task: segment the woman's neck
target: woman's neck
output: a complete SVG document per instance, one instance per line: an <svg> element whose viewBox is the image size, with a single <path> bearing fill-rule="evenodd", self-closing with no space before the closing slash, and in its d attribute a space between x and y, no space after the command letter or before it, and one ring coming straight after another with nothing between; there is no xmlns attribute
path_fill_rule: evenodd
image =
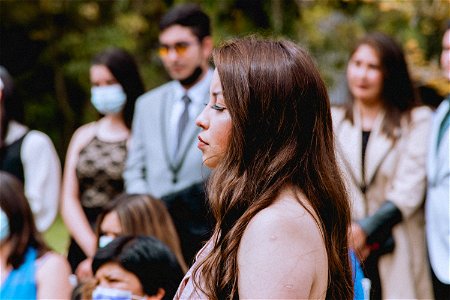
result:
<svg viewBox="0 0 450 300"><path fill-rule="evenodd" d="M365 103L361 101L357 101L357 106L360 114L361 122L361 126L363 131L371 131L374 125L376 119L378 115L381 111L382 110L382 106L381 101L377 102L367 103Z"/></svg>
<svg viewBox="0 0 450 300"><path fill-rule="evenodd" d="M128 138L130 134L130 130L126 126L122 116L119 114L110 114L112 115L107 115L100 119L98 122L97 136L101 139L107 141L118 141L123 140Z"/></svg>

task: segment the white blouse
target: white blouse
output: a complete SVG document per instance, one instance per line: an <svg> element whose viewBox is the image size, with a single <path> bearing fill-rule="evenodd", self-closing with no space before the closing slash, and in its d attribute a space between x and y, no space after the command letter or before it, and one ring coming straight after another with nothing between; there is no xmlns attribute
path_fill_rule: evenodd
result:
<svg viewBox="0 0 450 300"><path fill-rule="evenodd" d="M25 137L22 144L20 155L23 166L25 182L24 185L25 193L33 213L37 229L42 232L47 230L52 224L57 215L61 182L61 165L58 156L51 140L47 135L39 131L31 130ZM28 131L27 127L14 121L10 121L5 141L7 146L19 139Z"/></svg>

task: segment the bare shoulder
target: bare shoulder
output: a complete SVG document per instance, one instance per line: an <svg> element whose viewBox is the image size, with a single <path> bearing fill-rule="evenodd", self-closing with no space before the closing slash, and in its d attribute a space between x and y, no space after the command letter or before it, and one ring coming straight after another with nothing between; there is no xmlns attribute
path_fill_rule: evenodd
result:
<svg viewBox="0 0 450 300"><path fill-rule="evenodd" d="M91 122L80 127L75 131L72 137L70 142L72 147L76 149L79 149L83 147L95 136L97 128L97 122Z"/></svg>
<svg viewBox="0 0 450 300"><path fill-rule="evenodd" d="M61 275L65 274L70 275L70 268L68 263L66 259L62 256L61 255L54 252L49 252L37 260L39 265L38 269L38 273L42 273L53 272L57 275Z"/></svg>
<svg viewBox="0 0 450 300"><path fill-rule="evenodd" d="M53 252L48 252L37 260L38 266L36 275L38 290L38 298L43 299L66 299L70 298L71 288L69 277L71 273L70 267L66 259L62 256Z"/></svg>
<svg viewBox="0 0 450 300"><path fill-rule="evenodd" d="M281 243L286 242L292 245L292 243L302 245L301 250L321 245L323 240L318 224L311 213L312 209L307 209L308 205L307 199L302 196L298 199L293 195L285 194L281 194L272 205L261 211L251 220L244 233L243 238L244 243L248 242L251 243L255 240L259 243L263 243L267 242L269 245L276 241L276 243Z"/></svg>
<svg viewBox="0 0 450 300"><path fill-rule="evenodd" d="M306 208L308 204L307 199L301 195L297 198L295 194L281 193L273 204L255 215L245 230L238 251L239 281L239 294L244 298L257 298L261 297L278 298L320 298L326 293L327 275L327 258L325 246L320 228L312 214Z"/></svg>

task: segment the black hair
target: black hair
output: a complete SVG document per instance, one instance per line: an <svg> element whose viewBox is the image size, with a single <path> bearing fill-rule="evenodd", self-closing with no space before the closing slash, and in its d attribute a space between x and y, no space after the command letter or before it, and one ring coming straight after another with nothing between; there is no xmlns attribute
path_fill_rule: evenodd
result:
<svg viewBox="0 0 450 300"><path fill-rule="evenodd" d="M203 12L199 5L192 3L186 4L180 4L176 6L167 12L162 18L160 22L159 27L160 31L162 31L173 25L179 25L191 28L193 34L201 41L206 37L211 35L210 20L207 14Z"/></svg>
<svg viewBox="0 0 450 300"><path fill-rule="evenodd" d="M125 106L122 111L124 121L127 127L131 129L132 122L135 104L137 98L144 93L145 89L136 63L133 57L124 49L111 47L113 48L108 48L94 56L91 63L93 65L102 65L106 66L115 78L122 86L127 96L127 100Z"/></svg>
<svg viewBox="0 0 450 300"><path fill-rule="evenodd" d="M0 138L0 151L6 146L4 143L8 129L9 121L14 120L20 123L23 123L24 117L24 108L22 99L19 95L15 86L13 79L7 70L2 66L0 66L0 78L3 84L2 94L0 102L2 109L0 109L1 113Z"/></svg>
<svg viewBox="0 0 450 300"><path fill-rule="evenodd" d="M163 299L172 299L183 277L183 272L174 254L170 251L168 247L156 238L148 236L128 236L119 236L106 246L97 250L92 263L92 268L94 275L100 267L106 263L111 262L115 262L128 271L136 275L141 283L143 291L149 296L157 294L159 288L165 289L165 294Z"/></svg>

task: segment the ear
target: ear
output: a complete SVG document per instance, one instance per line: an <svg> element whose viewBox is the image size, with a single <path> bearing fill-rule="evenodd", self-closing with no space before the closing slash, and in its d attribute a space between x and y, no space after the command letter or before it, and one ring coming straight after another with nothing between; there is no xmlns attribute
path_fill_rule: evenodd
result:
<svg viewBox="0 0 450 300"><path fill-rule="evenodd" d="M206 59L209 59L209 57L213 49L213 41L211 36L208 36L204 37L201 43L202 44L202 48L203 54Z"/></svg>
<svg viewBox="0 0 450 300"><path fill-rule="evenodd" d="M147 296L147 300L162 300L165 294L165 290L162 288L158 288L157 293L151 296Z"/></svg>

